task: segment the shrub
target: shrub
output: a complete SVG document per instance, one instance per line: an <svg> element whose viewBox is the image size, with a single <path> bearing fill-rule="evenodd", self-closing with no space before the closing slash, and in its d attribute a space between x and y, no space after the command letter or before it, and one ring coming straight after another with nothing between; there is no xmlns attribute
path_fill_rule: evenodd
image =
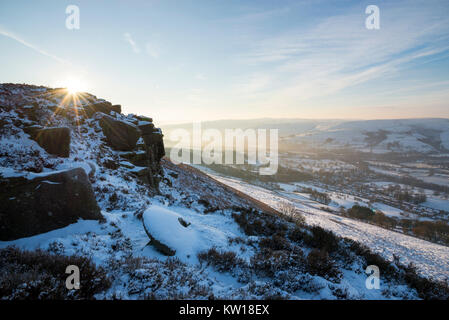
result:
<svg viewBox="0 0 449 320"><path fill-rule="evenodd" d="M279 272L283 270L287 270L291 264L288 253L285 251L280 251L264 250L259 252L251 258L251 266L253 270L262 275L266 276L273 277Z"/></svg>
<svg viewBox="0 0 449 320"><path fill-rule="evenodd" d="M307 265L309 273L323 277L330 278L334 278L339 276L339 272L334 263L332 259L331 259L326 251L317 249L313 249L307 257Z"/></svg>
<svg viewBox="0 0 449 320"><path fill-rule="evenodd" d="M411 263L406 267L404 268L405 274L405 279L408 284L417 291L420 298L427 300L434 300L438 299L443 300L449 300L449 287L447 283L440 281L436 281L433 279L429 279L419 276L417 272L416 267Z"/></svg>
<svg viewBox="0 0 449 320"><path fill-rule="evenodd" d="M200 252L197 256L200 262L204 261L208 264L213 266L217 271L222 272L230 272L236 267L245 264L243 260L237 257L236 253L231 251L219 251L214 247L208 250Z"/></svg>
<svg viewBox="0 0 449 320"><path fill-rule="evenodd" d="M240 213L233 212L232 216L237 223L242 229L245 234L250 236L259 235L266 236L270 236L281 231L286 230L286 226L278 222L278 218L265 213L260 213L257 211L252 209L238 208L234 208L235 211L237 209Z"/></svg>
<svg viewBox="0 0 449 320"><path fill-rule="evenodd" d="M290 245L289 241L284 238L283 236L276 234L272 237L266 237L261 239L259 243L262 248L267 248L273 250L286 250L290 249Z"/></svg>
<svg viewBox="0 0 449 320"><path fill-rule="evenodd" d="M368 247L353 240L349 239L345 239L345 242L349 243L350 250L356 253L357 255L362 257L365 261L365 269L369 265L377 265L382 272L383 276L387 279L392 279L399 274L397 274L397 269L387 260L378 254L371 251Z"/></svg>
<svg viewBox="0 0 449 320"><path fill-rule="evenodd" d="M9 299L94 299L94 295L109 288L110 281L103 268L98 268L88 257L56 255L44 250L29 251L23 250L13 247L9 247L0 250L0 263L1 267L0 278L0 298ZM68 275L65 273L66 267L70 265L75 265L79 267L80 273L80 290L67 290L65 282Z"/></svg>
<svg viewBox="0 0 449 320"><path fill-rule="evenodd" d="M263 249L255 254L251 259L250 264L251 268L261 275L271 277L275 277L279 272L289 270L293 270L299 273L304 267L304 259L303 252L298 248L293 248L289 251L285 250L279 250Z"/></svg>
<svg viewBox="0 0 449 320"><path fill-rule="evenodd" d="M339 238L332 232L324 229L318 226L312 226L310 229L312 235L306 234L303 239L306 244L314 248L319 248L331 252L335 251L339 246Z"/></svg>
<svg viewBox="0 0 449 320"><path fill-rule="evenodd" d="M112 257L107 264L110 271L114 276L119 285L118 296L120 300L122 291L126 290L129 295L137 299L162 299L166 300L177 299L204 299L212 297L212 292L209 288L204 286L204 283L199 276L196 268L192 268L177 258L169 258L164 261L143 257L122 257L118 259ZM112 292L113 296L108 296L108 298L113 298L117 297L117 292Z"/></svg>
<svg viewBox="0 0 449 320"><path fill-rule="evenodd" d="M297 210L295 206L291 203L286 201L282 201L279 205L279 211L283 214L287 216L293 216L296 214Z"/></svg>

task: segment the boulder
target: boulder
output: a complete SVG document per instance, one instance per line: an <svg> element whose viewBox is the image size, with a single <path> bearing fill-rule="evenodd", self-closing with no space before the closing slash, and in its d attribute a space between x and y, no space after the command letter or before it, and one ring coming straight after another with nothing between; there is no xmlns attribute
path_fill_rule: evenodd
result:
<svg viewBox="0 0 449 320"><path fill-rule="evenodd" d="M37 102L33 102L28 100L25 100L25 104L20 106L18 106L17 111L19 115L27 117L30 121L37 122L39 119L39 105Z"/></svg>
<svg viewBox="0 0 449 320"><path fill-rule="evenodd" d="M150 240L149 245L152 245L156 250L164 255L169 256L173 256L176 254L176 250L174 250L169 247L158 240L154 238L144 225L144 229L146 232Z"/></svg>
<svg viewBox="0 0 449 320"><path fill-rule="evenodd" d="M170 256L177 254L193 256L200 241L196 229L188 222L184 220L182 216L166 207L152 205L142 213L142 220L144 229L150 240L149 244L153 246L156 250L165 255Z"/></svg>
<svg viewBox="0 0 449 320"><path fill-rule="evenodd" d="M112 111L116 112L117 113L121 113L122 110L121 107L122 109L121 105L117 104L116 105L112 105L111 107Z"/></svg>
<svg viewBox="0 0 449 320"><path fill-rule="evenodd" d="M135 149L137 142L141 135L140 130L135 125L122 121L115 119L110 116L104 115L100 118L99 123L100 127L101 127L109 145L115 150L128 151Z"/></svg>
<svg viewBox="0 0 449 320"><path fill-rule="evenodd" d="M127 160L136 166L147 166L148 164L149 159L147 153L144 151L140 151L138 152L125 152L120 154L120 157Z"/></svg>
<svg viewBox="0 0 449 320"><path fill-rule="evenodd" d="M119 113L121 113L121 105L113 105L109 102L105 101L104 102L100 102L88 105L84 107L84 111L90 119L96 112L100 112L108 115L113 111Z"/></svg>
<svg viewBox="0 0 449 320"><path fill-rule="evenodd" d="M118 161L111 159L106 159L102 161L102 165L107 168L110 169L115 170L119 168L120 167L120 163Z"/></svg>
<svg viewBox="0 0 449 320"><path fill-rule="evenodd" d="M75 222L79 219L94 220L103 219L86 172L81 168L69 169L52 173L31 174L6 178L0 176L0 187L2 191L0 195L0 240L5 241L31 236L64 227Z"/></svg>
<svg viewBox="0 0 449 320"><path fill-rule="evenodd" d="M120 164L120 166L124 168L131 169L135 168L135 166L131 163L127 161L121 161Z"/></svg>
<svg viewBox="0 0 449 320"><path fill-rule="evenodd" d="M137 167L130 168L128 171L132 174L133 174L138 177L143 177L147 175L149 171L150 170L146 167L142 167L136 166Z"/></svg>
<svg viewBox="0 0 449 320"><path fill-rule="evenodd" d="M157 132L155 128L153 123L151 122L142 121L138 123L138 127L141 131L143 135L147 134L151 134L155 132Z"/></svg>
<svg viewBox="0 0 449 320"><path fill-rule="evenodd" d="M142 136L146 146L153 154L156 161L159 162L165 154L165 150L163 140L163 135L158 132L157 133L147 134Z"/></svg>
<svg viewBox="0 0 449 320"><path fill-rule="evenodd" d="M142 182L146 184L148 184L150 183L149 178L150 173L148 167L138 167L138 166L131 169L128 169L128 172L132 175L136 177Z"/></svg>
<svg viewBox="0 0 449 320"><path fill-rule="evenodd" d="M36 142L44 149L50 154L55 155L61 157L69 157L70 151L70 144L71 138L70 133L70 129L66 127L48 128L39 129L31 127L29 127L27 131Z"/></svg>
<svg viewBox="0 0 449 320"><path fill-rule="evenodd" d="M134 117L140 121L153 122L153 119L149 117L144 116L140 116L138 115Z"/></svg>
<svg viewBox="0 0 449 320"><path fill-rule="evenodd" d="M33 126L24 127L23 130L26 133L30 135L30 137L34 139L39 131L43 129L43 127L39 125L31 125Z"/></svg>

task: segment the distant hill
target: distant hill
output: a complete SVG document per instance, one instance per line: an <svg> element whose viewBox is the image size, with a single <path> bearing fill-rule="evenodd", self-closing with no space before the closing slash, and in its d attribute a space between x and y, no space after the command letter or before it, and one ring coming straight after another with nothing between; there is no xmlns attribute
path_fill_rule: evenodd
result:
<svg viewBox="0 0 449 320"><path fill-rule="evenodd" d="M449 119L437 118L407 119L365 120L339 120L289 119L275 119L265 118L263 119L239 120L225 120L202 122L202 129L215 128L221 131L225 129L242 128L242 129L253 128L279 129L279 133L282 143L291 145L304 144L315 147L329 149L348 148L361 151L380 153L399 152L442 153L449 151ZM163 126L166 144L170 146L170 134L173 129L182 128L192 131L192 123Z"/></svg>

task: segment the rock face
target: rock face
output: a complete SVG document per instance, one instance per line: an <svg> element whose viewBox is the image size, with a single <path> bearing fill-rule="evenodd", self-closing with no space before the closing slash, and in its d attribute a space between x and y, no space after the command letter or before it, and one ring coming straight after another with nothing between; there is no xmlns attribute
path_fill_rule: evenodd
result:
<svg viewBox="0 0 449 320"><path fill-rule="evenodd" d="M148 175L149 183L157 188L160 178L163 174L162 169L160 165L160 161L165 154L165 150L163 140L163 136L160 129L154 128L154 125L150 122L144 122L139 123L139 129L141 130L143 139L145 144L144 148L147 156L147 165L150 170L151 175Z"/></svg>
<svg viewBox="0 0 449 320"><path fill-rule="evenodd" d="M14 138L11 143L1 145L0 156L1 164L6 167L0 168L0 240L10 240L37 234L66 226L80 218L87 219L100 219L101 215L90 182L97 183L96 172L100 174L106 171L120 170L120 175L124 174L146 186L149 194L159 193L159 182L164 176L160 160L165 155L161 129L155 128L152 118L131 114L123 115L121 105L113 105L109 102L87 93L83 93L83 100L67 99L67 90L16 84L0 84L0 135L7 134ZM83 169L36 174L31 172L41 172L43 168L52 169L63 163L71 165L76 163L84 168L90 168L90 181ZM57 159L49 157L32 142L30 150L15 152L14 144L29 143L29 138L35 141L49 154L70 159ZM7 177L5 169L21 172L19 176ZM15 135L22 130L29 135Z"/></svg>
<svg viewBox="0 0 449 320"><path fill-rule="evenodd" d="M37 174L32 180L25 177L4 178L0 176L0 187L2 191L0 195L0 240L5 241L26 237L64 227L75 222L80 218L90 220L97 220L103 218L97 203L90 183L84 169L78 168L69 170L56 172L47 175Z"/></svg>
<svg viewBox="0 0 449 320"><path fill-rule="evenodd" d="M56 128L45 128L37 130L30 130L30 134L32 138L43 148L50 154L55 155L61 157L69 157L70 151L70 143L71 139L70 134L70 129L65 127L58 127Z"/></svg>
<svg viewBox="0 0 449 320"><path fill-rule="evenodd" d="M112 117L107 115L103 115L99 120L99 124L103 131L103 132L107 139L108 143L113 149L123 151L130 151L135 149L137 142L141 135L140 130L135 126L129 123L123 121L117 120Z"/></svg>
<svg viewBox="0 0 449 320"><path fill-rule="evenodd" d="M101 112L109 115L111 111L118 112L116 113L121 113L121 105L113 105L109 102L105 101L88 105L84 107L84 111L90 119L96 112Z"/></svg>
<svg viewBox="0 0 449 320"><path fill-rule="evenodd" d="M137 125L132 127L137 129L139 133L139 137L133 133L131 137L131 143L121 143L119 147L114 135L119 129L110 130L110 132L103 130L106 136L111 135L108 139L109 144L114 148L120 150L129 150L129 152L122 152L119 156L123 159L138 167L144 167L148 170L142 170L138 168L129 172L137 175L139 179L150 186L157 191L160 180L163 173L160 161L165 154L163 136L160 129L154 127L151 118L143 117L136 117L135 124ZM129 131L123 130L123 132L116 139L129 139ZM106 116L102 116L103 121L118 121ZM100 122L100 126L104 129L113 126L104 124ZM136 144L136 140L141 136L144 143ZM132 125L125 123L125 125Z"/></svg>

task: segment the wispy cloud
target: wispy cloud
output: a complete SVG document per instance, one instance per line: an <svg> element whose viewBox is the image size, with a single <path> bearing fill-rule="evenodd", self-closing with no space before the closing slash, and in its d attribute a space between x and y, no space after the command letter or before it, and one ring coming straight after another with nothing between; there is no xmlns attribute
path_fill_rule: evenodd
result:
<svg viewBox="0 0 449 320"><path fill-rule="evenodd" d="M145 44L145 49L147 54L151 56L153 58L159 58L160 54L160 49L157 45L148 42L148 43Z"/></svg>
<svg viewBox="0 0 449 320"><path fill-rule="evenodd" d="M160 49L155 43L151 42L146 42L144 46L144 53L145 53L151 57L156 59L159 58L160 54ZM125 32L124 35L125 40L131 47L134 53L138 54L142 52L139 46L132 36L129 32Z"/></svg>
<svg viewBox="0 0 449 320"><path fill-rule="evenodd" d="M130 45L134 53L138 54L139 52L140 54L140 49L137 44L133 39L130 33L126 32L125 34L124 32L124 37L126 42Z"/></svg>
<svg viewBox="0 0 449 320"><path fill-rule="evenodd" d="M293 103L336 93L353 86L377 79L390 77L395 75L412 63L416 63L448 51L449 35L449 19L434 7L423 2L419 5L409 6L404 2L396 2L393 6L381 6L381 30L367 30L364 26L365 14L358 7L345 14L325 18L319 21L311 28L290 30L264 38L259 41L252 43L248 51L238 56L238 60L249 67L263 70L260 79L271 79L271 86L266 86L266 80L258 81L264 85L264 89L261 93L261 86L256 83L251 74L242 81L249 84L244 88L260 96L271 98L262 100L266 103L271 104L281 101Z"/></svg>
<svg viewBox="0 0 449 320"><path fill-rule="evenodd" d="M26 41L17 35L4 29L0 27L0 35L2 35L9 38L14 40L31 49L58 62L64 64L65 64L71 65L72 64L68 61L64 59L50 53L42 49L37 46L30 43Z"/></svg>

